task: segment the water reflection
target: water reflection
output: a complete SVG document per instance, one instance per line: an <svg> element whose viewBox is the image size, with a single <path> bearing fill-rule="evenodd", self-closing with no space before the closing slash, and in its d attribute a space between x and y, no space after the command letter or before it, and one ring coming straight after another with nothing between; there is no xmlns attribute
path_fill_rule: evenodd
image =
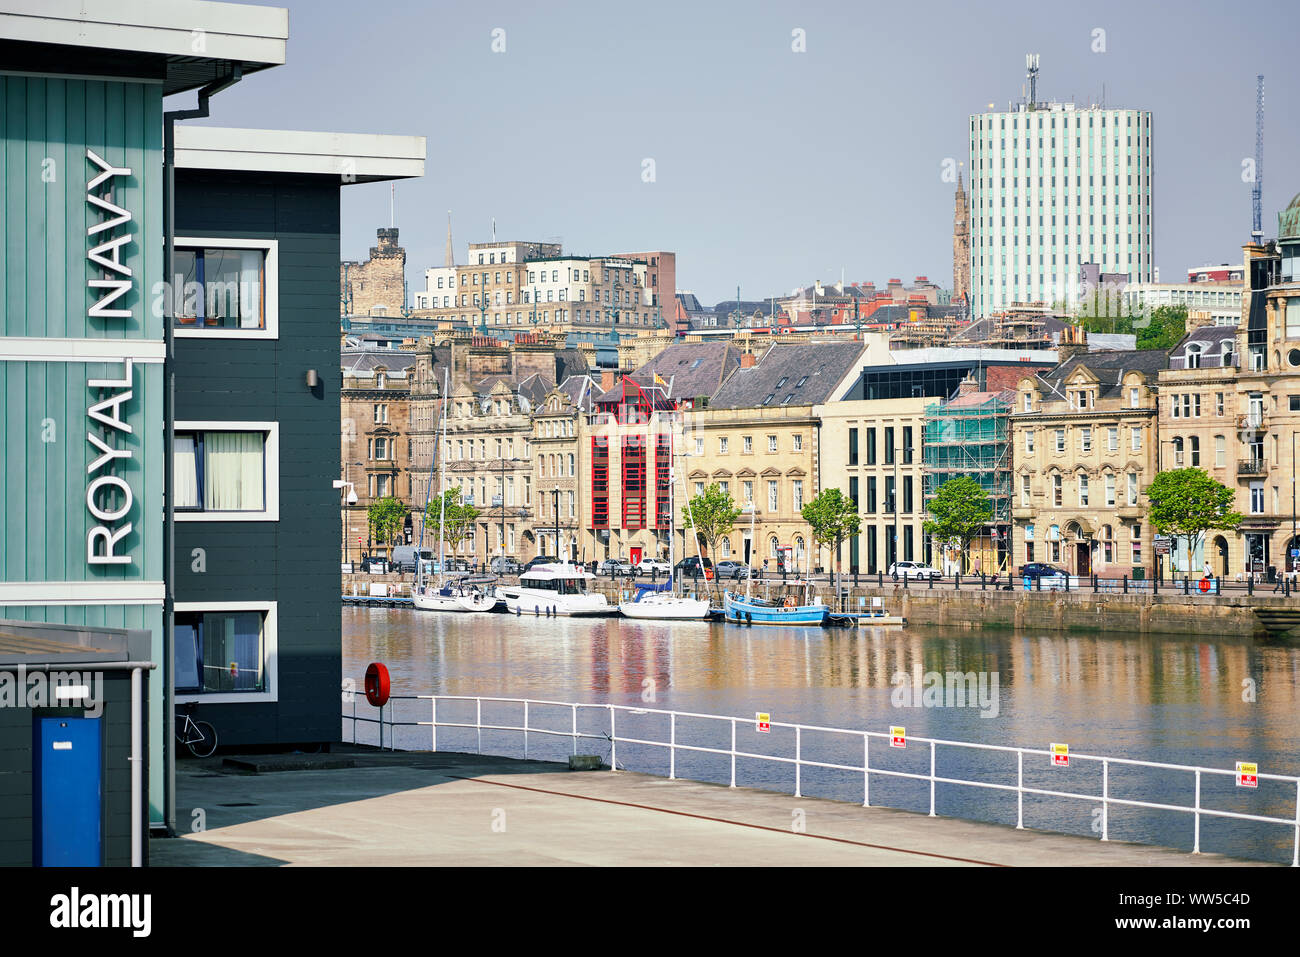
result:
<svg viewBox="0 0 1300 957"><path fill-rule="evenodd" d="M1295 754L1300 698L1300 649L1237 640L948 630L932 627L846 630L754 628L702 623L661 624L619 619L559 619L424 614L404 609L348 608L344 610L344 675L359 679L370 660L385 661L392 673L395 693L482 695L621 704L739 716L769 711L775 720L881 732L901 723L910 735L1038 748L1065 741L1072 751L1230 769L1237 760L1258 762L1261 772L1300 774L1300 757ZM919 687L927 674L952 672L997 675L997 708L897 706L896 675ZM1294 817L1296 795L1273 793L1255 812ZM1191 845L1184 820L1175 834L1141 828L1142 836L1177 846ZM1290 849L1291 833L1275 827L1258 841L1265 852ZM1249 810L1249 799L1228 787L1218 807ZM1151 780L1137 790L1159 800L1166 785ZM1162 794L1181 803L1191 794ZM1086 834L1088 808L1083 807L1081 825Z"/></svg>

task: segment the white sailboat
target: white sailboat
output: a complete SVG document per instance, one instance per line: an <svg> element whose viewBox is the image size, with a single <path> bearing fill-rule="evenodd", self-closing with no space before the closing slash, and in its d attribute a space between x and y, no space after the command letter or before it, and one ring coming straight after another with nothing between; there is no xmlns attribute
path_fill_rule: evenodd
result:
<svg viewBox="0 0 1300 957"><path fill-rule="evenodd" d="M649 620L706 620L710 613L710 602L706 599L694 599L676 594L676 574L673 523L675 519L675 457L670 466L670 477L669 482L670 504L669 564L671 569L669 580L662 585L640 584L633 600L620 602L619 611L624 617ZM690 517L689 500L685 509ZM693 531L694 525L692 518L690 523ZM696 539L698 549L698 535Z"/></svg>
<svg viewBox="0 0 1300 957"><path fill-rule="evenodd" d="M489 612L494 610L501 600L490 580L477 580L466 577L450 581L445 574L446 563L444 544L445 514L445 455L447 419L446 415L449 375L445 369L444 375L442 437L437 457L441 463L440 482L439 556L438 561L439 577L436 585L423 580L424 561L417 559L417 582L411 593L414 607L421 610L447 612ZM426 513L431 489L430 483L430 492L426 499Z"/></svg>

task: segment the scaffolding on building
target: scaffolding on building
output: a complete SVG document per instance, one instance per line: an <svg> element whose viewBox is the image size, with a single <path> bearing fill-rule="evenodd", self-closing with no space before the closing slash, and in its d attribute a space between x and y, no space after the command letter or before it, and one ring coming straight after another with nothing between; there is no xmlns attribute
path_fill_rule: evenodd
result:
<svg viewBox="0 0 1300 957"><path fill-rule="evenodd" d="M988 493L992 506L992 517L984 534L972 544L968 564L962 571L1005 571L1009 557L1010 508L1012 485L1012 458L1009 437L1013 392L970 392L927 406L924 413L923 492L928 502L945 482L960 476L972 477Z"/></svg>

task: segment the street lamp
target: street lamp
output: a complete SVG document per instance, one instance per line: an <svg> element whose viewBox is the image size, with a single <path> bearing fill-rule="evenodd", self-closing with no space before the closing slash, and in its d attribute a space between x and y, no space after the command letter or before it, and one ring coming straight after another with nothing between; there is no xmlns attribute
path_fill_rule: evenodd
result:
<svg viewBox="0 0 1300 957"><path fill-rule="evenodd" d="M335 489L347 488L348 492L345 499L346 505L355 505L358 500L354 483L344 480L334 480L332 484ZM343 527L342 532L344 540L344 561L348 562L349 549L347 536L348 532L346 524L346 509L343 509Z"/></svg>

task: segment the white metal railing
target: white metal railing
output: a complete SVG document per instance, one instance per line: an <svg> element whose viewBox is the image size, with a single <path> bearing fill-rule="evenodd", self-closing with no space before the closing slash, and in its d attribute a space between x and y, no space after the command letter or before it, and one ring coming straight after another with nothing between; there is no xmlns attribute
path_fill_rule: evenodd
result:
<svg viewBox="0 0 1300 957"><path fill-rule="evenodd" d="M1069 752L1069 760L1102 765L1102 787L1100 795L1025 786L1025 755L1052 758L1051 750L995 745L907 736L906 743L928 745L929 773L920 773L871 767L870 740L892 738L889 733L770 721L770 727L794 730L796 751L793 757L736 750L737 727L754 722L752 718L646 708L627 705L564 702L538 699L450 695L391 695L390 701L429 701L429 721L395 721L390 704L386 721L382 707L376 719L357 715L355 683L344 683L344 702L351 702L351 712L341 717L352 722L352 743L356 743L357 722L379 725L379 748L384 748L384 727L389 729L389 749L394 748L393 728L402 727L429 727L431 751L437 751L438 728L474 729L477 733L477 753L482 753L482 731L522 732L524 757L528 758L528 734L571 738L575 756L580 738L601 741L610 744L610 768L617 769L617 744L623 743L668 749L670 779L677 779L677 751L719 755L730 757L730 787L736 787L736 761L740 758L794 765L794 797L802 796L802 768L812 767L862 773L863 777L863 807L870 807L871 775L929 782L929 816L934 817L936 785L948 784L1017 793L1017 829L1024 829L1024 799L1025 795L1101 802L1100 840L1108 842L1111 805L1193 814L1193 853L1200 853L1202 817L1226 818L1286 826L1293 830L1292 867L1300 867L1300 777L1259 773L1256 780L1286 782L1295 788L1295 817L1285 818L1208 808L1201 803L1203 775L1235 777L1237 771ZM1194 775L1194 802L1189 805L1150 802L1112 796L1110 792L1110 769L1115 766L1157 769ZM936 771L937 746L1017 755L1015 785L941 776ZM803 756L803 736L806 731L862 738L862 765L847 765L809 759ZM731 746L727 749L680 743L677 739L678 718L730 723ZM620 711L633 715L663 715L670 720L667 742L618 736L615 718ZM483 703L523 705L523 725L483 724ZM530 726L530 706L569 709L571 718L568 730ZM438 702L475 702L475 722L438 721ZM607 712L610 731L596 734L579 730L579 711Z"/></svg>

